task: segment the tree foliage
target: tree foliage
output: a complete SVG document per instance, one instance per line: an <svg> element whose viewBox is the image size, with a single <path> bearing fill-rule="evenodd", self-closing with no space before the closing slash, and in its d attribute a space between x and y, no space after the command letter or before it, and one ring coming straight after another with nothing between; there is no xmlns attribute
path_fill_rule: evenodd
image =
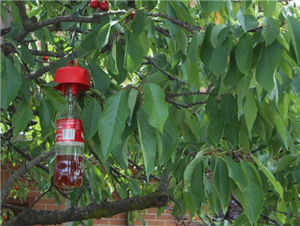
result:
<svg viewBox="0 0 300 226"><path fill-rule="evenodd" d="M70 210L63 212L60 219L50 211L30 211L11 220L7 225L48 224L68 221L92 223L93 218L109 217L126 210L112 200L112 193L116 193L121 199L120 203L126 207L129 197L134 204L127 210L131 211L167 205L168 201L155 198L167 194L170 202L174 202L173 217L188 211L191 217L198 216L208 224L229 225L298 225L300 207L299 192L300 184L299 138L300 128L299 118L300 90L300 7L293 1L148 1L135 0L133 9L124 1L110 1L110 9L106 12L92 10L86 1L1 1L1 17L4 22L11 19L10 26L1 30L3 40L1 47L1 161L23 165L31 163L30 167L21 167L10 180L6 181L1 193L2 203L12 191L21 201L25 199L28 191L18 179L22 175L34 177L33 185L47 197L55 197L58 205L63 196L70 200L71 205L80 207L74 216ZM64 108L64 100L61 94L54 90L52 81L55 70L66 65L72 53L71 43L72 32L76 29L75 49L74 54L79 65L89 70L93 86L80 96L86 140L84 157L85 176L83 189L74 189L70 194L65 194L53 185L54 157L52 149L55 141L55 121L57 113ZM232 201L243 210L236 220L228 214ZM20 191L13 191L15 183L22 185ZM89 211L90 215L81 215L81 210ZM130 20L130 14L135 10L134 20ZM42 56L49 56L47 61L42 61ZM103 205L111 205L108 210L103 209ZM18 139L21 131L24 139ZM138 197L146 197L142 203ZM131 221L136 212L131 212ZM98 207L100 212L92 211Z"/></svg>

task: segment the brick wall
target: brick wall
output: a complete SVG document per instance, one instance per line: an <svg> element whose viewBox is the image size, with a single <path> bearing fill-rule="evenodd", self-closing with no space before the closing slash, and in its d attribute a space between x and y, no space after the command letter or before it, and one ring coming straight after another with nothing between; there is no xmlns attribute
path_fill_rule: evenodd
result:
<svg viewBox="0 0 300 226"><path fill-rule="evenodd" d="M150 209L144 210L141 214L147 226L177 226L182 225L180 220L175 219L170 213L173 207L168 206L162 214L158 218L156 215L156 209ZM121 213L123 214L116 215L109 219L105 218L99 219L94 220L94 226L126 226L126 213ZM48 199L43 197L35 204L33 209L40 210L63 210L67 208L63 201L59 207L55 202L54 198ZM9 169L13 171L17 169L16 167L1 165L1 183L0 188L2 185L9 177L13 173ZM27 196L27 205L31 206L38 198L41 193L35 190L35 188L28 185L27 187L30 191ZM200 220L198 219L188 220L189 216L186 216L186 225L191 226L197 226L201 225ZM10 204L19 205L20 203L18 199L14 200L13 198L9 198L6 202ZM135 220L133 226L137 226L142 225L142 223L137 216L138 219ZM20 179L24 182L26 180Z"/></svg>

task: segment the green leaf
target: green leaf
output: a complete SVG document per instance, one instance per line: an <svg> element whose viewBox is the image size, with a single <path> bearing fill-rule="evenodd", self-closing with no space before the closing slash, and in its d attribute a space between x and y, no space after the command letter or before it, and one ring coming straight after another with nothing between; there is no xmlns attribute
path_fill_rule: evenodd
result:
<svg viewBox="0 0 300 226"><path fill-rule="evenodd" d="M13 129L14 127L13 134L14 138L15 138L26 128L28 124L31 120L33 116L33 114L30 107L26 102L23 101L19 103L17 107L18 110L17 111L13 116L12 121Z"/></svg>
<svg viewBox="0 0 300 226"><path fill-rule="evenodd" d="M251 67L253 58L252 35L251 37L251 35L247 33L240 38L236 49L236 53L235 57L238 69L243 73L247 75Z"/></svg>
<svg viewBox="0 0 300 226"><path fill-rule="evenodd" d="M264 194L261 183L259 174L258 173L255 167L250 163L247 164L246 162L242 161L242 167L245 172L247 172L247 175L249 179L249 185L244 189L243 193L245 202L242 203L243 207L248 218L250 222L255 223L258 219L262 211L262 207L264 202Z"/></svg>
<svg viewBox="0 0 300 226"><path fill-rule="evenodd" d="M87 137L87 138L91 138L96 132L97 131L100 118L102 110L100 105L98 101L95 99L90 99L85 105L83 109L82 116L84 131L84 132Z"/></svg>
<svg viewBox="0 0 300 226"><path fill-rule="evenodd" d="M193 115L188 112L186 112L185 115L185 121L191 130L194 135L195 135L196 139L200 139L199 138L201 135L201 128L198 118L194 115Z"/></svg>
<svg viewBox="0 0 300 226"><path fill-rule="evenodd" d="M3 61L4 65L2 65L1 78L1 108L5 110L6 110L9 105L14 99L17 95L21 87L22 81L21 75L19 74L14 65L10 59L7 58Z"/></svg>
<svg viewBox="0 0 300 226"><path fill-rule="evenodd" d="M177 127L173 118L172 118L170 114L165 124L163 132L161 136L162 144L162 152L160 160L160 164L163 165L171 158L172 154L176 151L178 143L179 143L179 135Z"/></svg>
<svg viewBox="0 0 300 226"><path fill-rule="evenodd" d="M134 88L133 87L130 91L128 98L128 106L130 114L129 113L129 118L130 122L132 121L132 117L134 110L137 99L137 97L139 93L140 92L136 89Z"/></svg>
<svg viewBox="0 0 300 226"><path fill-rule="evenodd" d="M239 146L240 138L239 140L239 135L241 124L242 123L238 120L237 115L234 115L234 116L231 121L230 124L228 123L225 124L224 136L231 145L235 147L235 146Z"/></svg>
<svg viewBox="0 0 300 226"><path fill-rule="evenodd" d="M292 88L294 92L294 93L298 94L300 90L300 74L298 75L296 75L291 82L290 85Z"/></svg>
<svg viewBox="0 0 300 226"><path fill-rule="evenodd" d="M279 30L278 21L272 18L264 18L263 23L263 27L262 34L264 37L265 41L265 45L267 46L273 43L279 35Z"/></svg>
<svg viewBox="0 0 300 226"><path fill-rule="evenodd" d="M276 182L276 179L272 173L259 161L256 157L252 155L253 156L251 156L254 161L255 161L258 166L269 180L272 185L274 189L279 195L282 199L283 197L283 189L281 185L277 180Z"/></svg>
<svg viewBox="0 0 300 226"><path fill-rule="evenodd" d="M236 184L242 189L246 188L247 187L249 183L247 174L241 166L229 157L226 157L226 162L228 166L229 176L232 180L233 179Z"/></svg>
<svg viewBox="0 0 300 226"><path fill-rule="evenodd" d="M272 17L274 12L276 9L276 5L277 1L269 0L262 0L264 1L260 1L260 3L263 9L264 15L267 17Z"/></svg>
<svg viewBox="0 0 300 226"><path fill-rule="evenodd" d="M158 85L150 83L147 83L142 86L144 93L144 100L145 106L149 116L149 123L160 131L163 132L164 125L168 117L169 112L168 111L168 106L165 100L165 95L162 89Z"/></svg>
<svg viewBox="0 0 300 226"><path fill-rule="evenodd" d="M176 41L178 49L179 50L183 53L186 54L188 45L188 39L185 33L181 27L176 35Z"/></svg>
<svg viewBox="0 0 300 226"><path fill-rule="evenodd" d="M114 75L113 78L118 82L116 83L120 84L126 80L127 76L127 71L124 67L124 63L125 55L124 57L125 52L121 43L116 43L116 62L118 73L115 77Z"/></svg>
<svg viewBox="0 0 300 226"><path fill-rule="evenodd" d="M252 4L253 0L245 0L242 2L246 10L247 9L248 9L251 4Z"/></svg>
<svg viewBox="0 0 300 226"><path fill-rule="evenodd" d="M111 28L110 23L109 23L105 25L100 29L98 34L95 40L96 45L99 50L100 50L107 44L109 40L109 36Z"/></svg>
<svg viewBox="0 0 300 226"><path fill-rule="evenodd" d="M246 226L250 226L251 224L249 222L245 213L243 213L239 215L236 219L234 223L234 226L242 226L240 225Z"/></svg>
<svg viewBox="0 0 300 226"><path fill-rule="evenodd" d="M194 170L192 177L191 184L191 189L192 193L196 195L197 199L198 197L201 202L204 202L206 198L205 195L204 178L205 173L204 164L202 160L200 163L198 163Z"/></svg>
<svg viewBox="0 0 300 226"><path fill-rule="evenodd" d="M244 31L246 32L257 27L259 24L256 18L252 15L244 15L242 11L240 9L238 13L237 12L237 17Z"/></svg>
<svg viewBox="0 0 300 226"><path fill-rule="evenodd" d="M159 71L156 72L146 77L145 81L149 83L154 83L158 85L163 89L168 85L170 80L168 78L165 74Z"/></svg>
<svg viewBox="0 0 300 226"><path fill-rule="evenodd" d="M220 24L215 26L214 26L212 30L211 37L211 42L214 48L216 48L218 46L222 45L222 44L226 39L228 35L229 29L230 31L230 26L226 26L225 24Z"/></svg>
<svg viewBox="0 0 300 226"><path fill-rule="evenodd" d="M229 182L229 179L227 167L223 159L218 159L214 171L213 181L218 193L223 211L224 213L227 212L227 208L231 197Z"/></svg>
<svg viewBox="0 0 300 226"><path fill-rule="evenodd" d="M93 51L96 49L95 42L95 40L98 34L96 34L98 33L94 31L90 33L86 35L86 36L83 40L79 47L78 52L78 57L80 58L86 55L88 52Z"/></svg>
<svg viewBox="0 0 300 226"><path fill-rule="evenodd" d="M292 42L294 50L298 60L298 63L300 63L300 21L297 19L291 16L287 16L287 19L288 29Z"/></svg>
<svg viewBox="0 0 300 226"><path fill-rule="evenodd" d="M246 96L246 99L244 107L244 112L246 120L246 123L249 135L251 134L251 131L254 123L257 116L257 108L255 100L252 89L249 89Z"/></svg>
<svg viewBox="0 0 300 226"><path fill-rule="evenodd" d="M20 50L22 59L23 59L25 63L29 64L31 67L34 66L35 62L33 57L32 54L31 54L26 46L27 45L22 45Z"/></svg>
<svg viewBox="0 0 300 226"><path fill-rule="evenodd" d="M208 126L207 131L210 137L211 137L215 144L219 144L223 135L224 129L224 123L223 118L219 112L217 115L210 120Z"/></svg>
<svg viewBox="0 0 300 226"><path fill-rule="evenodd" d="M107 159L112 149L121 143L121 137L123 132L125 128L126 121L129 115L126 94L125 92L118 92L110 97L106 102L105 107L100 119L99 126L99 135L101 143L101 150L105 159Z"/></svg>
<svg viewBox="0 0 300 226"><path fill-rule="evenodd" d="M62 112L66 110L66 103L64 97L61 95L60 95L58 91L54 91L52 88L48 87L43 87L43 93L45 96L45 98L49 100L54 108L59 112Z"/></svg>
<svg viewBox="0 0 300 226"><path fill-rule="evenodd" d="M200 162L203 158L204 149L203 151L198 152L194 159L188 164L184 171L184 189L182 190L185 190L189 188L192 180L193 174L194 171L196 167Z"/></svg>
<svg viewBox="0 0 300 226"><path fill-rule="evenodd" d="M288 147L288 145L286 137L286 129L282 121L282 120L278 114L275 114L273 117L276 128L283 142L285 143L286 147Z"/></svg>
<svg viewBox="0 0 300 226"><path fill-rule="evenodd" d="M233 117L236 111L236 109L237 105L236 100L230 93L226 94L221 98L220 103L222 116L225 122L230 124Z"/></svg>
<svg viewBox="0 0 300 226"><path fill-rule="evenodd" d="M90 63L92 64L89 64L89 68L91 72L91 76L93 81L94 88L101 91L101 92L105 94L107 92L110 85L111 81L109 77L98 65L94 64Z"/></svg>
<svg viewBox="0 0 300 226"><path fill-rule="evenodd" d="M147 27L148 21L148 16L145 10L146 9L141 9L143 10L137 10L134 17L132 24L133 33L137 36L139 36L142 31Z"/></svg>
<svg viewBox="0 0 300 226"><path fill-rule="evenodd" d="M293 174L298 184L300 184L300 164L298 164L298 165L293 172Z"/></svg>
<svg viewBox="0 0 300 226"><path fill-rule="evenodd" d="M295 156L288 154L284 156L278 161L277 166L274 172L276 173L286 169L290 167L296 163L297 159Z"/></svg>
<svg viewBox="0 0 300 226"><path fill-rule="evenodd" d="M231 47L231 43L228 38L221 46L219 46L214 49L212 54L210 64L209 62L209 67L213 74L214 74L217 76L218 76L226 70L228 63L228 58L230 53Z"/></svg>
<svg viewBox="0 0 300 226"><path fill-rule="evenodd" d="M133 72L138 69L141 65L143 57L143 48L139 38L136 37L133 33L129 33L128 36L127 40L126 45L125 53L124 66L129 72Z"/></svg>
<svg viewBox="0 0 300 226"><path fill-rule="evenodd" d="M256 78L259 85L269 92L271 92L274 86L274 74L277 67L281 59L282 55L282 48L280 44L276 41L274 43L270 45L263 49L262 53L258 61L256 71Z"/></svg>
<svg viewBox="0 0 300 226"><path fill-rule="evenodd" d="M146 1L142 1L143 6L146 6L144 7L150 11L154 9L158 2L157 0L150 0Z"/></svg>
<svg viewBox="0 0 300 226"><path fill-rule="evenodd" d="M223 7L224 3L224 1L212 1L204 0L200 0L201 7L204 11L209 13L214 11L218 11Z"/></svg>
<svg viewBox="0 0 300 226"><path fill-rule="evenodd" d="M205 34L204 38L203 43L200 50L200 57L202 61L206 66L210 68L211 59L212 57L212 53L214 50L214 49L211 43L211 34L213 27L213 25L211 24L206 27Z"/></svg>
<svg viewBox="0 0 300 226"><path fill-rule="evenodd" d="M128 167L128 144L129 138L126 139L126 140L112 150L112 154L115 158L117 163L121 166L122 169L126 170Z"/></svg>
<svg viewBox="0 0 300 226"><path fill-rule="evenodd" d="M140 108L137 113L138 119L138 125L139 137L143 154L144 161L147 178L149 178L150 175L154 168L155 157L156 155L156 139L153 128L152 128L148 122L149 120L148 115L144 107L140 107Z"/></svg>
<svg viewBox="0 0 300 226"><path fill-rule="evenodd" d="M45 100L43 99L40 104L39 111L39 115L42 132L42 135L43 139L44 139L54 131L54 128L52 122L54 121L55 115L56 112L51 103L49 100Z"/></svg>

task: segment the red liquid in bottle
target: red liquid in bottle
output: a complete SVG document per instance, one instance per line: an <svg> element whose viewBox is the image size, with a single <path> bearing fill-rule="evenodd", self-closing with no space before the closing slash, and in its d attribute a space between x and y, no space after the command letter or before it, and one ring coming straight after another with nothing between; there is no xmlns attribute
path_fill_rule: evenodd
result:
<svg viewBox="0 0 300 226"><path fill-rule="evenodd" d="M83 160L82 156L78 155L57 155L56 158L56 165L54 175L54 181L56 186L63 188L70 188L81 187L83 179L82 158Z"/></svg>

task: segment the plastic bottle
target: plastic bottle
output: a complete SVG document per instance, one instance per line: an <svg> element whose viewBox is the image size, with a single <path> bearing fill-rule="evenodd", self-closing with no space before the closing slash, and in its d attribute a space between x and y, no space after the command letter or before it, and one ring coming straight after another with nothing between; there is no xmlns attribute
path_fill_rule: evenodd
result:
<svg viewBox="0 0 300 226"><path fill-rule="evenodd" d="M56 164L54 174L54 179L55 185L61 188L68 189L82 186L83 177L83 173L82 162L84 147L84 137L82 123L81 118L81 110L77 100L77 95L72 94L72 85L66 87L66 89L64 93L67 106L66 111L60 113L59 117L57 121L56 141L55 145L56 157Z"/></svg>

